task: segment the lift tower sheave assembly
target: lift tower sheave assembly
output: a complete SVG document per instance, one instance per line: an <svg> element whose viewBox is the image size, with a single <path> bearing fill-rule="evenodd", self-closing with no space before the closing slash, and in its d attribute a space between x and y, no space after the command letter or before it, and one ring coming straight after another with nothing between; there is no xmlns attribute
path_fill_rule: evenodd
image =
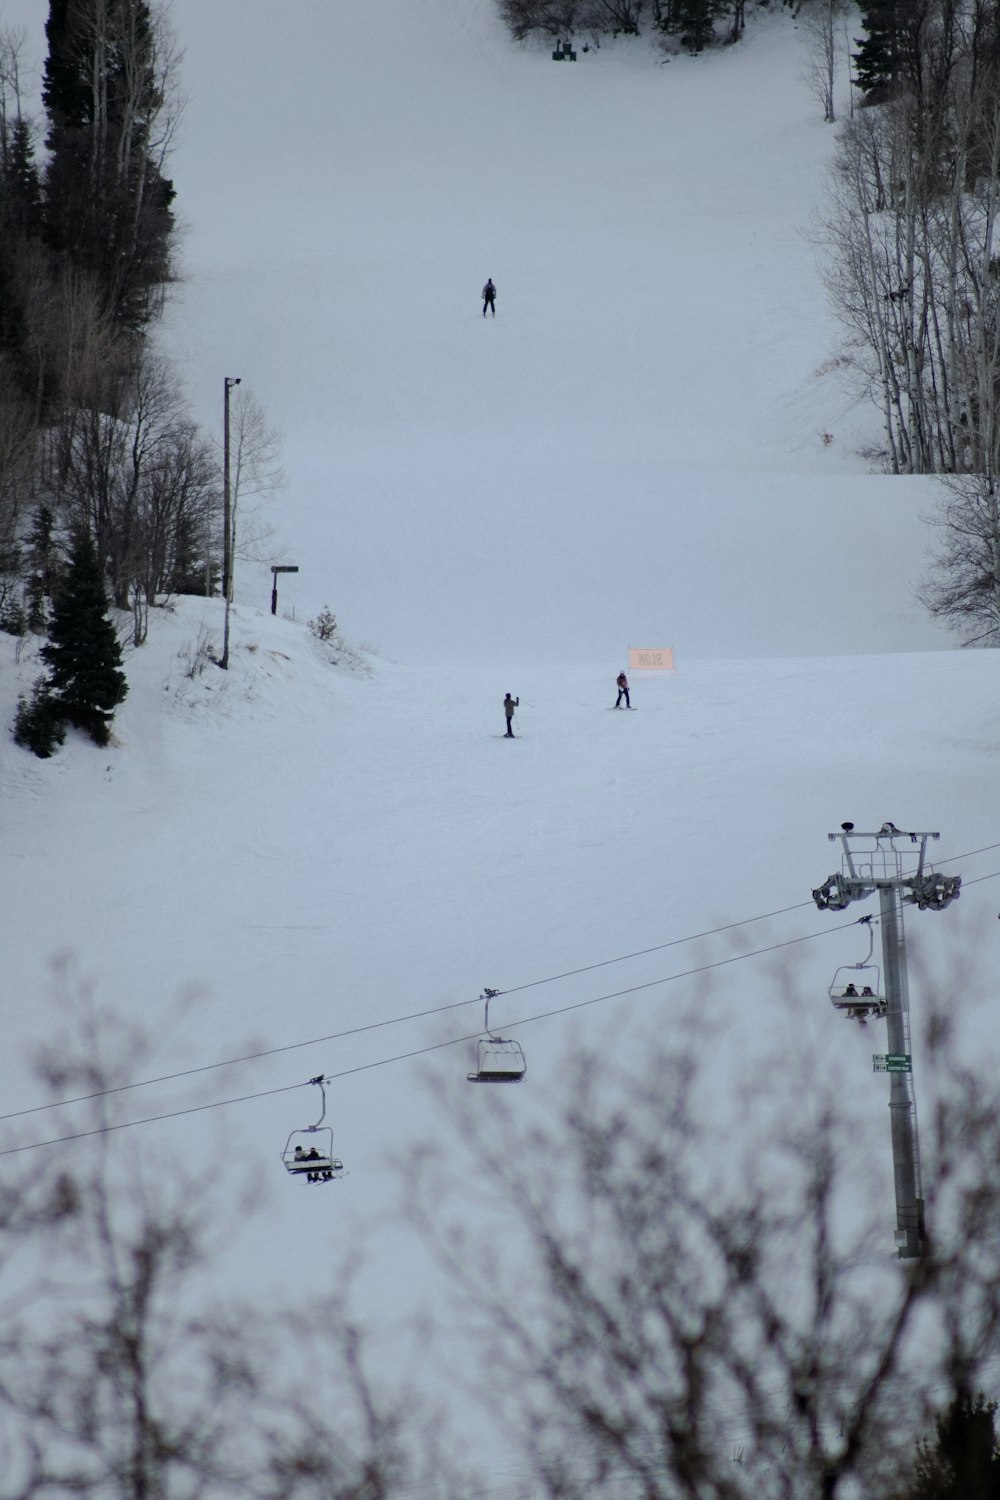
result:
<svg viewBox="0 0 1000 1500"><path fill-rule="evenodd" d="M909 998L902 906L909 903L921 910L942 910L960 895L961 876L944 876L927 868L927 843L940 837L936 832L904 832L888 821L876 832L858 832L850 822L842 825L840 833L831 833L828 839L842 843L842 868L811 893L819 910L837 910L879 893L887 1032L887 1052L874 1058L876 1070L888 1072L890 1085L890 1114L896 1208L896 1244L900 1258L918 1258L923 1254L924 1222L915 1100L912 1084Z"/></svg>

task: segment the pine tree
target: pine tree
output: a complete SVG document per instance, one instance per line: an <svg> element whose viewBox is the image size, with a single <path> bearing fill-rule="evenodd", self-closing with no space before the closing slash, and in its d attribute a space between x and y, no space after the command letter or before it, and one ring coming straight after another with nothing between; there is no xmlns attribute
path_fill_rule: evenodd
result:
<svg viewBox="0 0 1000 1500"><path fill-rule="evenodd" d="M170 277L173 185L160 171L157 123L165 108L164 83L160 70L158 20L145 0L111 0L97 7L86 0L50 0L43 98L49 123L46 141L50 153L45 178L45 226L49 246L95 276L108 312L119 327L136 330L146 326L154 312L151 295Z"/></svg>
<svg viewBox="0 0 1000 1500"><path fill-rule="evenodd" d="M3 189L3 217L17 232L21 238L40 234L42 229L41 182L35 159L35 147L31 124L25 117L17 116L10 130L9 147L0 165L0 179Z"/></svg>
<svg viewBox="0 0 1000 1500"><path fill-rule="evenodd" d="M64 741L66 732L65 723L44 679L40 678L34 684L30 700L23 695L19 697L13 732L16 743L31 750L40 758L49 758Z"/></svg>
<svg viewBox="0 0 1000 1500"><path fill-rule="evenodd" d="M917 0L864 0L860 7L863 36L855 39L858 49L853 55L857 85L869 104L882 103L897 90L902 80L909 76L912 82L914 58L913 48L923 20L923 11Z"/></svg>
<svg viewBox="0 0 1000 1500"><path fill-rule="evenodd" d="M48 643L40 651L49 668L48 690L65 720L87 733L100 746L108 743L114 709L125 699L128 684L121 669L121 648L107 610L107 600L93 544L88 534L81 531L74 541L66 574L55 591Z"/></svg>
<svg viewBox="0 0 1000 1500"><path fill-rule="evenodd" d="M49 605L58 572L53 539L54 517L48 506L42 503L35 511L25 549L25 559L27 567L27 580L25 589L28 629L37 633L45 632Z"/></svg>
<svg viewBox="0 0 1000 1500"><path fill-rule="evenodd" d="M906 1500L995 1500L1000 1491L1000 1454L994 1428L997 1402L988 1401L981 1392L974 1400L967 1395L956 1397L935 1421L936 1441L924 1440L919 1444L913 1479L906 1493Z"/></svg>

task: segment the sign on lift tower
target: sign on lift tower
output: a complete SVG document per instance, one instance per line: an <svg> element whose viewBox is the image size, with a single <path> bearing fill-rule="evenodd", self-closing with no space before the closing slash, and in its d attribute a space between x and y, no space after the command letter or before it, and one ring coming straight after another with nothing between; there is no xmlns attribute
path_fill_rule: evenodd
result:
<svg viewBox="0 0 1000 1500"><path fill-rule="evenodd" d="M896 1206L896 1245L900 1258L920 1258L924 1250L924 1221L915 1102L912 1084L909 1003L902 905L915 905L918 910L942 910L960 895L961 876L945 876L929 868L926 862L927 843L940 837L937 832L904 832L888 821L875 833L859 833L849 821L828 839L842 843L842 868L811 893L819 910L843 910L852 902L878 893L885 979L885 1011L888 1051L874 1056L875 1069L889 1074L890 1092L889 1103Z"/></svg>

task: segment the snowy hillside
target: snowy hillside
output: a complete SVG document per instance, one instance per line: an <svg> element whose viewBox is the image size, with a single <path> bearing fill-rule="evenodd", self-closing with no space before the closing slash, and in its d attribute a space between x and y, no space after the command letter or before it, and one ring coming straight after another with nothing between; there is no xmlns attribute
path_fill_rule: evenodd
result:
<svg viewBox="0 0 1000 1500"><path fill-rule="evenodd" d="M546 49L512 47L487 0L378 1L362 6L180 3L174 7L190 98L174 165L187 232L185 285L172 312L166 340L184 367L201 421L218 427L223 375L241 375L284 433L289 487L278 512L286 559L302 566L287 599L302 619L330 602L354 634L403 659L606 659L632 644L675 643L689 658L936 648L943 643L909 598L923 559L925 484L872 480L856 449L879 436L873 411L852 406L828 366L838 347L810 236L834 136L801 81L801 39L785 15L753 20L745 44L715 56L664 63L643 47L607 46L555 68ZM489 274L499 286L497 318L484 328L477 294ZM247 94L267 93L270 108L246 108ZM268 577L245 587L265 603Z"/></svg>
<svg viewBox="0 0 1000 1500"><path fill-rule="evenodd" d="M531 1068L519 1097L540 1108L574 1045L664 1029L705 995L705 976L670 977L794 939L790 996L770 955L727 964L711 978L722 1081L759 1050L844 1073L850 1107L877 1140L892 1202L884 1081L871 1073L872 1038L833 1014L826 992L835 967L860 957L858 931L813 907L809 893L838 863L826 835L844 820L942 831L935 855L967 879L960 905L909 924L915 960L938 978L971 955L986 1001L998 968L1000 819L995 819L1000 670L996 652L953 653L912 602L932 486L869 474L857 451L875 429L824 368L836 344L808 232L833 138L800 80L800 37L786 17L755 18L740 49L663 63L643 48L610 47L555 69L544 51L510 46L485 0L369 0L364 6L173 0L190 101L174 160L187 267L163 331L206 428L220 422L224 375L240 375L283 431L288 490L273 507L284 558L302 570L282 584L282 618L267 613L270 573L246 564L238 579L231 672L206 661L222 632L218 601L179 600L126 663L131 688L107 751L74 737L47 763L0 739L7 1035L2 1074L8 1112L38 1103L27 1052L59 1024L54 959L70 954L71 983L161 1032L153 1075L263 1052L256 1062L136 1091L131 1118L273 1091L244 1103L125 1132L131 1147L191 1159L221 1146L236 1154L266 1212L218 1272L263 1295L364 1246L361 1306L394 1325L420 1306L430 1278L396 1223L398 1161L422 1139L449 1140L432 1094L468 1070L484 985L504 990L493 1019L522 1039ZM331 1119L349 1176L317 1194L282 1173L284 1138L316 1112L309 1077L344 1074L331 1090ZM677 647L679 673L634 677L634 714L609 712L627 645ZM303 623L327 603L351 640L377 643L368 672L333 663ZM0 692L7 720L39 663L0 636ZM7 1127L20 1144L72 1133L77 1115L30 1115ZM14 0L13 11L43 44L44 0ZM504 691L520 696L517 741L502 742ZM479 287L492 274L499 290L496 321L480 317ZM219 1208L236 1218L240 1186L220 1178ZM985 1049L996 1031L987 1010L972 1034Z"/></svg>

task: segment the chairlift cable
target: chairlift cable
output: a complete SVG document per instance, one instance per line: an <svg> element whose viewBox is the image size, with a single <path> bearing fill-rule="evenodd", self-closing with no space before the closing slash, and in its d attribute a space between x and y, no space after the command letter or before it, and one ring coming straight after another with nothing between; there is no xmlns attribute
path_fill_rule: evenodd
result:
<svg viewBox="0 0 1000 1500"><path fill-rule="evenodd" d="M853 920L741 954L735 954L614 992L565 1005L509 1023L513 1027L546 1020L611 1000L618 999L678 980L688 978L748 959L761 956L846 929L858 924ZM318 1081L313 1078L306 1081L267 1089L126 1121L109 1124L52 1138L0 1149L1 1157L50 1146L61 1145L138 1126L161 1122L290 1092ZM405 1052L318 1076L324 1084L475 1040L482 1034L477 1032L425 1045Z"/></svg>
<svg viewBox="0 0 1000 1500"><path fill-rule="evenodd" d="M0 1115L0 1124L36 1113L67 1107L124 1092L176 1081L210 1071L260 1060L294 1050L346 1039L366 1032L419 1020L477 1003L481 996L427 1008L423 1010L368 1023L338 1032L284 1044L237 1056L111 1087L81 1095L28 1107ZM814 902L809 900L729 923L688 936L674 939L639 950L511 987L497 993L509 995L590 972L702 939L813 906ZM1000 843L935 862L948 863L1000 848ZM986 875L963 880L963 889L1000 876L1000 870ZM246 1095L228 1102L241 1102L264 1095ZM739 956L753 957L756 952L771 951L766 949ZM149 1117L153 1120L172 1117L170 1115ZM403 1057L417 1054L399 1054ZM699 970L686 971L693 974ZM559 1014L557 1011L545 1014ZM6 1153L0 1149L0 1156ZM865 921L865 917L856 920ZM72 1136L65 1139L76 1139ZM825 929L831 931L840 929Z"/></svg>
<svg viewBox="0 0 1000 1500"><path fill-rule="evenodd" d="M111 1087L47 1104L38 1105L0 1115L0 1123L45 1110L66 1107L123 1092L178 1080L221 1068L256 1061L290 1051L341 1040L375 1030L419 1020L477 1003L481 997L448 1003L327 1034L277 1046L153 1077ZM690 935L512 987L496 993L513 994L683 945L801 909L814 907L810 900Z"/></svg>

